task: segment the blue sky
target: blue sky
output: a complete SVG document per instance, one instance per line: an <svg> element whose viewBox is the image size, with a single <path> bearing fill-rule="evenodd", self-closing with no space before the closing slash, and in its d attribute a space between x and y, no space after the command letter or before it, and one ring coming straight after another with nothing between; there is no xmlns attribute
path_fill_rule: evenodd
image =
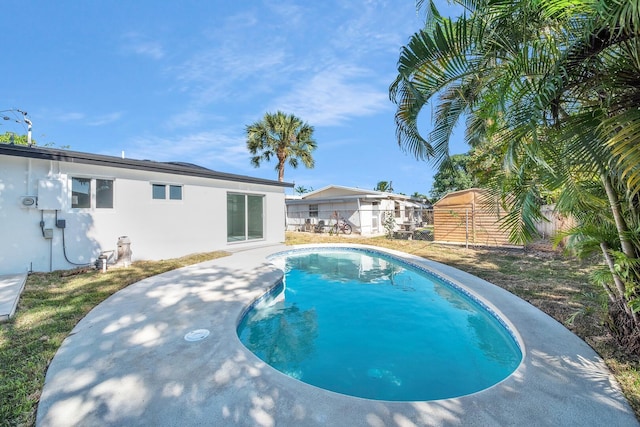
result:
<svg viewBox="0 0 640 427"><path fill-rule="evenodd" d="M265 113L279 110L294 114L315 127L315 169L286 167L284 180L315 190L331 184L373 189L378 181L392 181L395 192L429 194L434 167L403 152L396 143L394 118L395 106L388 98L388 86L394 80L400 48L422 25L413 0L242 1L146 0L131 1L9 0L0 4L0 17L3 64L0 76L0 110L17 108L28 112L33 124L33 136L41 146L48 143L80 151L142 159L191 162L219 171L277 180L275 163L267 163L258 168L251 166L245 140L245 126L261 119ZM26 133L24 125L0 120L0 132ZM467 151L463 143L454 141L452 153ZM446 14L449 5L443 0L439 5Z"/></svg>

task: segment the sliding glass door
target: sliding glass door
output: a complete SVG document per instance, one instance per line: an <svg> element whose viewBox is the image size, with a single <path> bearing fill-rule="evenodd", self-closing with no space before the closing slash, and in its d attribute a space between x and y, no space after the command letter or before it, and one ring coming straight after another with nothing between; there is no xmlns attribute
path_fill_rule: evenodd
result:
<svg viewBox="0 0 640 427"><path fill-rule="evenodd" d="M260 239L264 238L264 196L260 195L239 194L235 193L228 193L227 198L227 241L231 242Z"/></svg>

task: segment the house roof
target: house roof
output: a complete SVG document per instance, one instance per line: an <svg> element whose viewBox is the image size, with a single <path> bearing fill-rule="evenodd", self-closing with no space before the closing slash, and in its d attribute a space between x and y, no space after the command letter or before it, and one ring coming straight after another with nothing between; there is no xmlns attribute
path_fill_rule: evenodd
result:
<svg viewBox="0 0 640 427"><path fill-rule="evenodd" d="M87 153L60 149L7 144L0 144L0 155L5 155L19 157L75 163L105 166L118 168L139 170L216 179L284 187L294 187L293 183L282 182L214 171L194 164L182 162L160 162L148 160L139 160Z"/></svg>
<svg viewBox="0 0 640 427"><path fill-rule="evenodd" d="M359 199L362 200L379 200L386 199L402 201L416 207L424 207L426 204L416 201L405 195L358 188L335 185L330 185L297 197L287 196L287 204L299 204L319 202L334 202Z"/></svg>
<svg viewBox="0 0 640 427"><path fill-rule="evenodd" d="M409 199L408 196L396 194L388 192L384 192L373 190L369 190L358 188L335 185L329 185L319 189L302 195L302 199L311 199L340 196L361 196L359 197L367 196L370 198L386 198Z"/></svg>

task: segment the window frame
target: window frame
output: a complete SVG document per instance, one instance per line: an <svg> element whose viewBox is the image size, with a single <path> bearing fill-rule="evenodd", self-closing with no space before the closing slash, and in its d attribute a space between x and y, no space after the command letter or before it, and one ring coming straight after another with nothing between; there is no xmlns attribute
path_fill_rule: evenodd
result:
<svg viewBox="0 0 640 427"><path fill-rule="evenodd" d="M266 195L262 193L230 192L227 192L226 211L227 234L226 235L227 243L231 244L263 240L265 239L266 221ZM256 222L251 216L251 198L254 202L260 199L260 205L259 222ZM238 208L242 208L242 217L239 212L232 212ZM243 231L240 235L240 227ZM231 201L234 205L229 205ZM260 234L255 235L256 231Z"/></svg>
<svg viewBox="0 0 640 427"><path fill-rule="evenodd" d="M184 200L184 185L182 184L161 182L150 182L151 188L151 200L154 202L158 202L162 201L169 202L180 202ZM161 186L163 190L163 197L156 197L160 193L156 194L156 189L160 189ZM174 196L173 189L179 189L179 198Z"/></svg>
<svg viewBox="0 0 640 427"><path fill-rule="evenodd" d="M71 174L68 175L69 185L69 203L70 209L77 210L111 210L115 209L116 178L110 177L92 176ZM73 193L78 193L78 191L74 191L74 182L84 181L88 183L88 193L86 193L88 203L79 207L77 202L74 203L74 197L79 197ZM111 200L105 200L102 196L98 199L98 185L99 181L110 182L110 191L108 199Z"/></svg>
<svg viewBox="0 0 640 427"><path fill-rule="evenodd" d="M114 209L114 204L115 196L114 198L115 188L115 179L99 178L94 178L92 183L95 183L95 209ZM105 182L109 182L111 183L109 188L110 192L110 203L106 203L110 206L104 206L105 202L104 198L100 194L101 187L99 187L99 181Z"/></svg>

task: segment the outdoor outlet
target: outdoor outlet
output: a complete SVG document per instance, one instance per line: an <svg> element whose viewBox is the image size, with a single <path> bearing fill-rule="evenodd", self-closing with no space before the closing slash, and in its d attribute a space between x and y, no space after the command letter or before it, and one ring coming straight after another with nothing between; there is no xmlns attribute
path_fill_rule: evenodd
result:
<svg viewBox="0 0 640 427"><path fill-rule="evenodd" d="M48 228L43 230L45 240L46 239L52 239L53 237L53 230L52 228Z"/></svg>

